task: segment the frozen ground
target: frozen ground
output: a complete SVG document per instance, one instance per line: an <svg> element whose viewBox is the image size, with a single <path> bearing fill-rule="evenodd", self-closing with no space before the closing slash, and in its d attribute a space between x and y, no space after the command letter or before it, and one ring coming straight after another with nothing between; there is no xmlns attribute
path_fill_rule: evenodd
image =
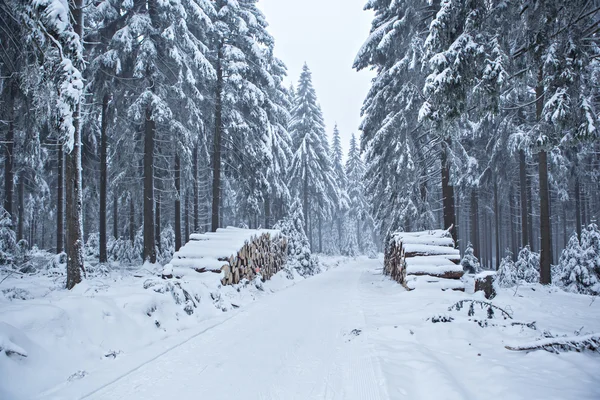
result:
<svg viewBox="0 0 600 400"><path fill-rule="evenodd" d="M84 377L54 377L55 386L39 384L44 374L28 375L26 365L46 353L52 353L47 365L62 365L44 341L42 317L32 312L28 322L13 315L32 307L35 300L0 302L0 318L21 334L26 333L31 341L15 343L29 352L28 359L16 360L5 357L0 363L0 387L10 388L31 385L44 390L31 397L54 399L267 399L562 399L600 399L600 355L587 353L511 352L503 346L534 342L546 330L555 335L600 332L600 302L587 297L563 293L555 289L532 286L502 291L493 302L511 313L515 321L536 322L537 330L521 326L513 326L497 312L493 319L487 321L487 311L476 308L474 317L467 316L467 307L459 311L448 311L450 306L462 299L483 299L478 295L421 288L410 293L381 275L381 261L361 258L344 262L324 273L255 301L246 301L241 308L188 321L187 329L161 338L152 335L143 312L137 327L129 319L115 314L122 302L111 298L110 292L90 298L85 290L69 294L72 300L56 299L45 305L44 323L52 330L56 322L82 312L93 326L99 317L87 311L106 303L112 314L106 323L118 324L119 329L110 329L111 334L139 337L140 344L114 358L98 356L111 346L103 345L92 356L70 354L90 349L77 342L70 351L65 339L64 355L71 360L73 372L85 369ZM104 332L87 332L86 319L78 318L71 334L66 326L63 335L78 342L98 341ZM453 321L433 323L431 317L445 317ZM39 326L41 332L36 335L30 326ZM78 310L73 310L65 304L78 304ZM256 296L248 289L247 296Z"/></svg>

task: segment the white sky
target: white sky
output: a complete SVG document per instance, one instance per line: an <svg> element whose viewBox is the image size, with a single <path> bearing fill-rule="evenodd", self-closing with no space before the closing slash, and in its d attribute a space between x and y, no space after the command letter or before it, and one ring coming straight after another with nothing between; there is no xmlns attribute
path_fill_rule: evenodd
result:
<svg viewBox="0 0 600 400"><path fill-rule="evenodd" d="M331 137L336 121L342 137L343 147L347 151L352 132L359 134L360 110L369 88L374 73L370 71L357 72L351 68L356 55L369 34L372 17L372 13L362 10L367 0L260 0L257 5L265 13L269 26L269 30L275 39L275 55L286 63L288 70L288 83L297 84L303 64L307 63L312 72L314 86L323 111L328 135Z"/></svg>

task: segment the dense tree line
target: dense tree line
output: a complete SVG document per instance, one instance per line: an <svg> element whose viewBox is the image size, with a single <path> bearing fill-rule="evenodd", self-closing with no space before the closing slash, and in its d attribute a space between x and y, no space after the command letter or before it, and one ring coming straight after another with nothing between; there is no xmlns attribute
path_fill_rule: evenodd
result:
<svg viewBox="0 0 600 400"><path fill-rule="evenodd" d="M474 254L489 268L497 268L507 254L514 262L523 247L540 253L540 282L551 282L551 265L557 262L573 231L581 236L582 228L595 221L600 212L599 189L600 146L598 120L600 57L598 29L600 2L585 0L564 1L558 0L476 1L370 0L365 7L375 12L370 36L355 60L355 69L373 68L377 74L363 107L362 148L366 154L367 192L381 235L400 229L451 228L463 251L472 243Z"/></svg>
<svg viewBox="0 0 600 400"><path fill-rule="evenodd" d="M230 225L269 228L289 216L302 215L312 250L354 253L372 246L361 237L370 236L371 226L360 184L362 161L355 142L345 167L338 132L330 147L308 67L304 68L296 93L284 87L286 65L274 56L274 40L267 30L267 23L255 0L178 0L167 2L152 0L43 0L29 1L1 0L0 5L0 128L3 132L3 215L0 223L3 264L15 263L19 252L35 247L67 253L68 287L72 288L83 277L85 257L97 257L100 263L115 261L134 263L164 261L183 244L190 232L203 232Z"/></svg>

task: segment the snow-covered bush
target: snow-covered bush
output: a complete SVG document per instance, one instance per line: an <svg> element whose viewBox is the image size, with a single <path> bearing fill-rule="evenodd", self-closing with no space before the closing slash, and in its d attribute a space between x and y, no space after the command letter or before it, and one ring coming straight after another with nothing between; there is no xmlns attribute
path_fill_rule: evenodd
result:
<svg viewBox="0 0 600 400"><path fill-rule="evenodd" d="M111 239L108 244L108 255L110 260L116 261L127 264L140 264L144 261L142 260L143 248L143 226L136 233L133 244L130 240L120 238L115 240Z"/></svg>
<svg viewBox="0 0 600 400"><path fill-rule="evenodd" d="M600 259L599 236L598 228L594 223L582 232L581 244L575 232L571 237L567 246L562 252L557 269L557 284L561 286L566 290L571 292L596 295L600 294L600 275L598 269L598 263Z"/></svg>
<svg viewBox="0 0 600 400"><path fill-rule="evenodd" d="M518 258L515 264L517 277L519 283L537 283L540 279L540 274L539 270L540 266L540 257L539 253L533 252L531 251L529 246L525 246L519 253Z"/></svg>
<svg viewBox="0 0 600 400"><path fill-rule="evenodd" d="M99 250L100 246L99 242L100 236L98 232L95 232L90 234L84 248L84 255L86 258L90 258L99 259Z"/></svg>
<svg viewBox="0 0 600 400"><path fill-rule="evenodd" d="M172 227L169 225L164 229L162 231L160 237L160 250L157 254L157 259L159 263L164 265L168 263L172 260L175 249L175 233Z"/></svg>
<svg viewBox="0 0 600 400"><path fill-rule="evenodd" d="M535 283L539 282L540 276L539 270L540 262L540 253L532 252L528 245L520 250L516 263L512 261L512 255L509 255L502 260L495 281L498 286L503 287L510 287L524 283Z"/></svg>
<svg viewBox="0 0 600 400"><path fill-rule="evenodd" d="M481 270L481 265L478 259L474 254L474 250L472 244L469 242L465 251L465 253L461 261L461 265L466 273L473 274L479 273Z"/></svg>
<svg viewBox="0 0 600 400"><path fill-rule="evenodd" d="M12 227L12 222L9 214L0 206L0 265L9 265L13 263L15 254L17 250L16 235Z"/></svg>
<svg viewBox="0 0 600 400"><path fill-rule="evenodd" d="M295 268L301 276L308 276L313 275L319 272L319 265L315 258L312 254L310 248L309 241L304 229L304 218L301 205L298 201L295 201L291 208L290 213L287 217L277 223L274 228L281 231L287 238L288 242L288 256L287 269Z"/></svg>
<svg viewBox="0 0 600 400"><path fill-rule="evenodd" d="M512 254L508 254L507 256L502 259L496 276L495 283L500 287L510 287L515 285L517 281L515 264L512 260Z"/></svg>

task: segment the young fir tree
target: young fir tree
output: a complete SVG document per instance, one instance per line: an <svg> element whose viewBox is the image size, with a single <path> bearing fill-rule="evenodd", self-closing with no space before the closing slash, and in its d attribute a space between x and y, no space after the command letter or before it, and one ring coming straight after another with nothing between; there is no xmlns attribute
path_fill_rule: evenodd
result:
<svg viewBox="0 0 600 400"><path fill-rule="evenodd" d="M596 295L600 294L600 281L599 276L592 263L589 263L590 260L598 259L600 253L595 253L591 248L584 250L580 244L577 233L573 233L566 248L562 251L557 270L557 282L568 291L578 293ZM587 237L587 230L585 230L585 234Z"/></svg>
<svg viewBox="0 0 600 400"><path fill-rule="evenodd" d="M304 218L300 201L297 198L290 208L290 214L276 224L274 228L279 230L287 237L288 249L288 269L295 268L301 276L306 276L313 275L318 272L318 264L311 252L308 238L305 232L304 223Z"/></svg>

